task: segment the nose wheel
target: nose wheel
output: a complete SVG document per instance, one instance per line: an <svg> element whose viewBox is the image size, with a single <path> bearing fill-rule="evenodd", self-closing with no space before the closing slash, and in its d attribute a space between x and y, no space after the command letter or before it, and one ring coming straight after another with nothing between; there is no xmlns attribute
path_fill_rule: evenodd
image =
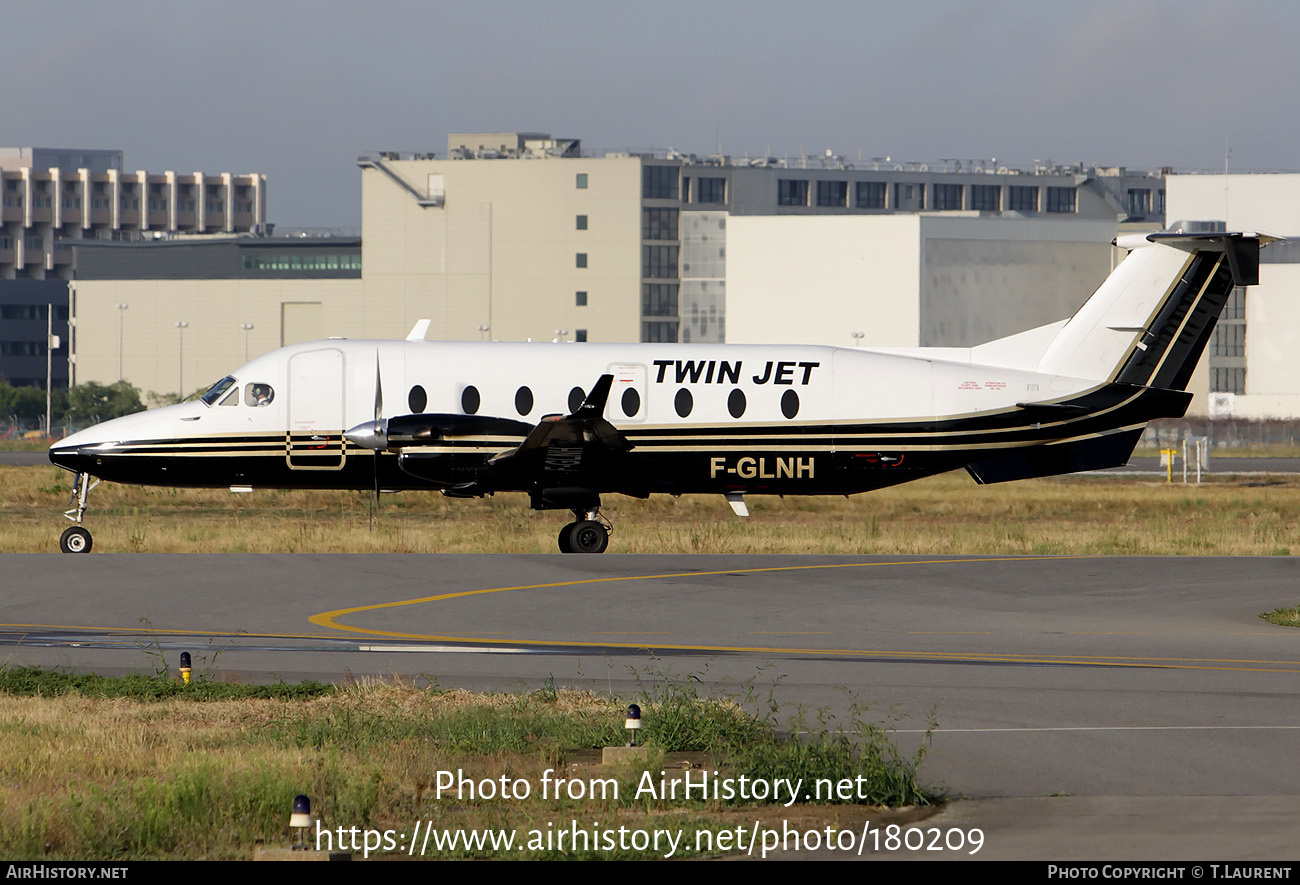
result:
<svg viewBox="0 0 1300 885"><path fill-rule="evenodd" d="M86 510L89 492L101 482L97 479L92 482L89 473L77 473L74 482L70 502L70 509L64 512L65 517L77 524L64 531L60 539L60 547L63 553L88 553L93 549L93 539L91 533L81 525Z"/></svg>
<svg viewBox="0 0 1300 885"><path fill-rule="evenodd" d="M64 530L60 540L60 547L63 553L85 553L90 552L93 546L93 539L91 533L86 529L80 526L75 526Z"/></svg>
<svg viewBox="0 0 1300 885"><path fill-rule="evenodd" d="M564 553L602 553L607 549L612 526L596 511L588 511L574 510L577 521L566 525L559 531L558 542L560 551Z"/></svg>

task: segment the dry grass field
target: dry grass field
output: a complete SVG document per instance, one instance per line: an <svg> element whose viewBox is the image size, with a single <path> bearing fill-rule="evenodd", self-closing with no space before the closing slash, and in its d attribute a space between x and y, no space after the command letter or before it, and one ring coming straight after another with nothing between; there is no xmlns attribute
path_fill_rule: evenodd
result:
<svg viewBox="0 0 1300 885"><path fill-rule="evenodd" d="M1168 484L1153 477L1066 477L978 487L962 472L853 497L749 498L750 519L735 518L720 496L655 497L645 501L607 495L605 512L614 523L610 553L983 554L1288 555L1300 552L1300 475L1210 480L1200 485ZM178 490L103 484L92 493L87 519L98 552L398 552L555 553L556 535L568 512L531 512L524 495L506 494L480 500L451 500L434 493L410 492L382 496L379 526L371 532L366 494L354 492ZM70 474L53 467L0 467L0 553L56 552L70 489Z"/></svg>
<svg viewBox="0 0 1300 885"><path fill-rule="evenodd" d="M323 826L410 833L415 821L446 834L484 832L515 833L515 849L424 844L417 858L603 859L664 857L662 847L549 845L541 837L557 828L673 829L687 837L678 858L724 855L707 836L759 821L772 828L787 821L801 830L914 820L942 796L916 779L922 755L899 757L880 728L854 716L812 731L806 741L781 741L769 725L729 701L698 698L689 680L663 679L637 693L648 724L642 736L653 749L641 768L604 767L598 747L623 744L624 700L546 686L523 694L485 695L385 681L296 693L291 685L280 698L240 699L237 685L196 683L188 689L145 677L115 685L111 679L73 690L58 674L0 671L0 771L4 772L4 802L0 804L0 855L12 859L235 859L251 857L258 842L284 846L293 795L308 794ZM810 792L815 779L852 780L864 794L854 802L764 803L640 795L641 772L678 767L682 759L751 778L806 777ZM511 798L437 789L458 771L473 782L509 780ZM374 841L370 859L408 859L407 846ZM543 786L548 771L578 784L558 798ZM190 697L195 689L227 699Z"/></svg>

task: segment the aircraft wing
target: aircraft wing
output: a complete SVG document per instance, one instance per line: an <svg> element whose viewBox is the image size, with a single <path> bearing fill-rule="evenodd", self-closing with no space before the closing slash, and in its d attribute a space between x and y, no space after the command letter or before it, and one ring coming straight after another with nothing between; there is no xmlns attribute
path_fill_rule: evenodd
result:
<svg viewBox="0 0 1300 885"><path fill-rule="evenodd" d="M617 460L634 446L603 415L613 382L613 374L602 375L580 406L569 415L550 414L534 425L508 419L442 415L407 416L387 422L393 432L393 442L385 438L385 445L397 446L403 440L398 463L406 473L439 484L447 495L474 497L502 488L527 488L539 494L557 489L590 488L608 482L610 473L617 473ZM471 458L465 462L442 445L450 436L474 436L486 434L503 443L520 440L514 447L496 453L484 463Z"/></svg>
<svg viewBox="0 0 1300 885"><path fill-rule="evenodd" d="M630 450L633 446L603 415L613 381L613 375L606 374L601 376L579 408L568 416L556 414L544 416L518 447L492 457L488 464L499 465L553 446L571 449L576 447L584 449L594 443L606 453L621 454Z"/></svg>

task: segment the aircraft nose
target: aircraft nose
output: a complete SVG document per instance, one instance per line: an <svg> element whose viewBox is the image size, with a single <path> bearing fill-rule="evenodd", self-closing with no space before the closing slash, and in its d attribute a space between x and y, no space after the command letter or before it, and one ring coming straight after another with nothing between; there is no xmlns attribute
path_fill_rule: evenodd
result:
<svg viewBox="0 0 1300 885"><path fill-rule="evenodd" d="M48 457L53 464L68 470L76 472L92 472L96 461L92 446L73 444L71 445L52 445L48 452Z"/></svg>

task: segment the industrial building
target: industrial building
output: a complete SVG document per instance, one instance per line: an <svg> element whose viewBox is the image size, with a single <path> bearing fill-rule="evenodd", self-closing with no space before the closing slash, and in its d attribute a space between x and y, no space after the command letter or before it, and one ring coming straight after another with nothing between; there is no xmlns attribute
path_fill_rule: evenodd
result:
<svg viewBox="0 0 1300 885"><path fill-rule="evenodd" d="M1300 372L1295 365L1300 343L1300 239L1300 174L1198 174L1167 176L1169 218L1211 220L1218 229L1258 231L1292 239L1263 249L1258 286L1238 290L1231 298L1217 326L1207 354L1209 400L1206 408L1211 416L1255 419L1300 417Z"/></svg>
<svg viewBox="0 0 1300 885"><path fill-rule="evenodd" d="M51 342L58 343L49 360L49 380L53 386L66 387L75 377L76 325L69 322L75 266L74 248L84 243L141 243L184 237L196 238L267 233L265 176L260 174L200 173L126 171L122 151L22 147L0 149L0 375L12 384L45 386L47 377L47 351ZM120 376L111 372L94 380L116 381Z"/></svg>

